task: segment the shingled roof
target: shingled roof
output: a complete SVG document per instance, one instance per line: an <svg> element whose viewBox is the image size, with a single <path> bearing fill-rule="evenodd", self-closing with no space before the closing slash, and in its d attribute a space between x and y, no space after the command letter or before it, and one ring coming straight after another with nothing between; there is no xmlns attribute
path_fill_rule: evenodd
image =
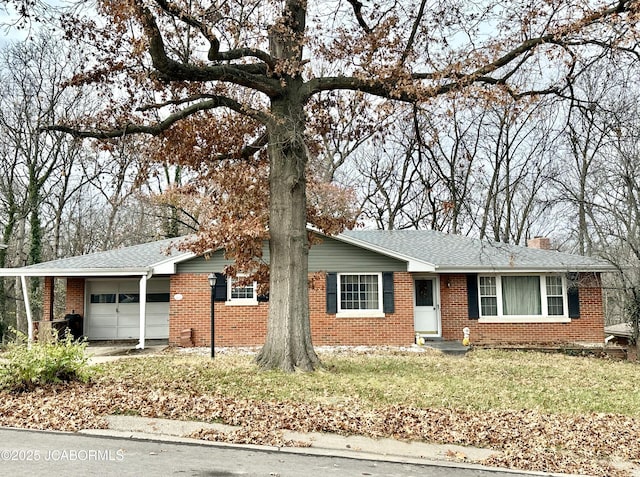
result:
<svg viewBox="0 0 640 477"><path fill-rule="evenodd" d="M148 243L114 249L106 251L55 260L32 265L12 270L20 270L20 275L29 275L38 276L49 275L53 276L88 275L120 275L133 274L138 275L145 274L155 269L155 273L160 273L157 269L166 265L170 268L164 273L172 273L173 264L180 261L193 257L194 253L181 251L174 247L181 239L173 238ZM4 274L12 269L3 269Z"/></svg>
<svg viewBox="0 0 640 477"><path fill-rule="evenodd" d="M474 238L428 230L393 230L389 231L373 230L346 231L342 236L354 244L382 252L396 254L421 262L432 264L438 272L483 271L609 271L615 268L607 262L597 258L576 255L550 250L543 250L496 242L484 241Z"/></svg>
<svg viewBox="0 0 640 477"><path fill-rule="evenodd" d="M561 271L610 271L614 269L608 262L596 258L481 240L464 236L452 235L430 230L396 230L392 231L370 230L356 230L343 233L333 238L344 242L407 262L408 272L494 272ZM181 239L169 239L79 256L66 258L15 269L1 269L0 275L53 276L114 276L175 273L175 264L194 257L193 253L176 250L175 246Z"/></svg>

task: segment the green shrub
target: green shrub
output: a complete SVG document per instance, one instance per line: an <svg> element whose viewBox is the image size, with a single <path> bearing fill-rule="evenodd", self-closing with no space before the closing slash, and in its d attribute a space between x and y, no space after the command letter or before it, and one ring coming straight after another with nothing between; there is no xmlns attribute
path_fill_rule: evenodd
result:
<svg viewBox="0 0 640 477"><path fill-rule="evenodd" d="M72 335L67 331L63 338L52 335L51 339L34 342L29 345L24 334L13 330L16 335L16 340L7 346L7 352L3 355L4 361L0 366L0 388L18 392L23 391L29 391L41 385L74 381L87 382L92 374L85 351L88 343L84 341L75 341Z"/></svg>

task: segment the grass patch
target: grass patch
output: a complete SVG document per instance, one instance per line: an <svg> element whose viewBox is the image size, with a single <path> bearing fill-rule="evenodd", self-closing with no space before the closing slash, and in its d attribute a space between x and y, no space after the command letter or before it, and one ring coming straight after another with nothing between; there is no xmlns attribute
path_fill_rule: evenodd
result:
<svg viewBox="0 0 640 477"><path fill-rule="evenodd" d="M237 399L271 400L326 404L355 402L372 409L394 405L422 408L451 408L476 411L523 409L559 414L613 413L640 417L640 389L633 384L640 381L640 367L631 363L584 357L574 357L557 354L487 350L475 350L464 357L450 357L439 353L375 354L345 354L320 356L326 368L316 373L285 373L274 371L262 372L254 365L252 355L221 355L213 361L207 357L180 354L122 360L104 365L97 380L123 384L133 388L170 390L188 394L212 394Z"/></svg>

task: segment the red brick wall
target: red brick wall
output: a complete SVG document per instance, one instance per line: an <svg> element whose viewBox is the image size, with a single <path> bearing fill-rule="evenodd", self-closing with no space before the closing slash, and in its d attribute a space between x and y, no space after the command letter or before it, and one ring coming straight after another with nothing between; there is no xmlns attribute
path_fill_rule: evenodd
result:
<svg viewBox="0 0 640 477"><path fill-rule="evenodd" d="M43 296L43 302L42 315L41 320L48 321L52 319L52 315L53 313L52 309L53 305L54 287L54 277L44 277Z"/></svg>
<svg viewBox="0 0 640 477"><path fill-rule="evenodd" d="M334 315L326 315L326 298L325 277L321 273L310 277L313 284L310 290L310 312L313 344L318 345L408 345L414 343L413 324L412 277L407 273L395 273L395 312L383 318L338 318ZM193 329L193 341L196 346L210 346L210 290L206 274L183 274L171 276L170 329L169 343L179 345L182 330L189 328ZM255 306L237 306L227 305L223 302L215 302L215 336L216 346L251 346L262 345L265 339L268 303L261 303ZM174 300L177 293L184 297L180 300Z"/></svg>
<svg viewBox="0 0 640 477"><path fill-rule="evenodd" d="M394 272L394 290L395 312L387 315L383 318L354 318L350 317L338 318L334 314L326 315L326 284L324 276L316 280L313 288L310 292L310 299L312 338L314 345L409 345L414 343L413 308L413 281L410 273Z"/></svg>
<svg viewBox="0 0 640 477"><path fill-rule="evenodd" d="M463 328L468 326L471 330L471 337L475 342L477 338L476 328L471 325L477 325L477 321L468 319L467 284L466 275L442 275L440 278L440 293L442 336L444 340L455 340L462 341L463 337Z"/></svg>
<svg viewBox="0 0 640 477"><path fill-rule="evenodd" d="M193 329L193 343L197 346L210 346L211 301L211 291L206 274L180 274L171 276L170 287L170 325L169 340L171 344L179 345L181 332L186 329ZM261 303L255 306L229 306L222 302L215 302L215 346L252 346L264 344L266 332L267 303ZM176 293L182 295L182 300L175 300Z"/></svg>
<svg viewBox="0 0 640 477"><path fill-rule="evenodd" d="M69 277L71 278L67 278L66 289L66 300L65 313L70 313L74 312L84 317L85 313L84 309L85 299L85 278Z"/></svg>
<svg viewBox="0 0 640 477"><path fill-rule="evenodd" d="M599 275L583 274L579 280L580 317L567 323L481 323L477 320L468 320L466 275L446 275L441 277L441 309L443 338L447 340L462 340L464 327L469 327L471 331L470 337L472 343L481 344L574 343L578 342L595 343L602 343L604 338L604 321L600 278Z"/></svg>
<svg viewBox="0 0 640 477"><path fill-rule="evenodd" d="M602 342L604 322L599 275L583 275L580 279L580 318L567 323L483 323L468 318L466 275L444 275L440 277L442 334L444 340L463 340L462 328L469 327L471 331L471 342L477 344ZM319 345L409 345L414 342L413 319L413 279L410 273L396 272L394 276L395 284L395 312L382 318L341 318L326 314L325 274L317 274L311 277L310 306L313 343ZM206 274L181 274L170 277L170 343L179 345L181 332L185 329L193 329L193 341L196 346L210 346L210 289ZM263 344L265 339L268 302L252 306L231 306L223 302L215 302L215 337L217 346L253 346ZM67 278L66 313L76 312L84 316L85 278ZM44 315L48 316L47 304L51 289L51 281L47 279L45 283ZM175 300L175 294L182 294L182 300Z"/></svg>
<svg viewBox="0 0 640 477"><path fill-rule="evenodd" d="M77 278L67 278L66 285L65 314L74 312L84 316L84 304L85 282L85 278ZM43 307L42 320L49 320L51 316L51 311L53 304L53 300L54 288L56 283L54 277L45 277L44 281L43 296ZM63 318L60 316L53 316L54 319Z"/></svg>

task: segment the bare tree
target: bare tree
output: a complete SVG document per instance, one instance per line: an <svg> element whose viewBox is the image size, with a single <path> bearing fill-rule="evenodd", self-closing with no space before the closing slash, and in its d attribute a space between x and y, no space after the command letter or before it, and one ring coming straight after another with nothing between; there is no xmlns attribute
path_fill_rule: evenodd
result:
<svg viewBox="0 0 640 477"><path fill-rule="evenodd" d="M435 194L436 179L430 171L430 164L425 160L420 131L414 111L395 115L396 120L384 136L384 141L371 141L366 148L361 149L353 163L357 172L355 182L360 184L361 204L362 215L365 222L373 221L379 229L399 229L415 227L422 223L433 223L437 220L441 206Z"/></svg>
<svg viewBox="0 0 640 477"><path fill-rule="evenodd" d="M478 218L476 223L481 239L486 237L505 243L523 243L536 223L543 219L549 205L540 196L540 191L547 179L552 158L553 134L551 125L540 106L536 105L529 106L517 103L507 103L490 107L485 116L481 141L482 161L476 161L476 173L480 176L477 182L483 185L475 191L477 207L476 212L473 216Z"/></svg>
<svg viewBox="0 0 640 477"><path fill-rule="evenodd" d="M640 122L638 118L638 99L634 79L618 82L619 94L599 103L596 111L589 111L587 119L593 122L592 127L598 130L596 148L591 142L589 146L595 165L590 164L590 179L586 193L590 221L587 232L590 237L590 245L617 267L619 273L609 280L611 289L608 297L617 305L617 309L611 309L611 313L619 315L616 321L625 321L631 324L632 340L640 352L640 161Z"/></svg>
<svg viewBox="0 0 640 477"><path fill-rule="evenodd" d="M21 257L23 252L25 263L39 263L44 257L46 220L44 216L47 200L56 188L65 181L65 177L77 155L80 143L60 133L42 131L43 127L62 118L69 118L71 109L77 106L82 93L63 87L62 83L74 63L70 56L64 65L57 59L62 52L59 41L51 36L41 35L32 42L14 43L0 52L0 79L4 90L0 102L0 141L5 152L3 168L6 174L3 178L3 195L6 202L8 220L5 225L4 238L12 248L16 246L16 256ZM39 292L39 282L34 279L31 283L31 292L35 297ZM22 229L29 237L15 237ZM25 222L20 227L16 227L17 222ZM19 328L24 328L24 323L18 322ZM53 224L54 229L60 224Z"/></svg>
<svg viewBox="0 0 640 477"><path fill-rule="evenodd" d="M420 116L416 128L423 130L420 142L425 151L426 158L436 179L430 182L441 182L444 186L439 190L442 220L438 226L435 215L431 228L456 234L470 231L473 222L470 218L471 208L471 194L478 181L473 169L482 137L483 125L485 112L483 108L478 109L467 100L452 99L445 102L438 113L431 111Z"/></svg>
<svg viewBox="0 0 640 477"><path fill-rule="evenodd" d="M561 162L558 167L558 173L551 179L557 189L558 199L569 206L567 213L568 224L577 253L590 255L598 249L594 245L594 227L597 227L597 205L594 200L601 185L602 167L607 163L613 147L615 122L616 110L620 111L620 107L626 108L626 82L611 64L592 69L576 84L574 90L580 95L567 105L566 122L560 146L568 160Z"/></svg>

